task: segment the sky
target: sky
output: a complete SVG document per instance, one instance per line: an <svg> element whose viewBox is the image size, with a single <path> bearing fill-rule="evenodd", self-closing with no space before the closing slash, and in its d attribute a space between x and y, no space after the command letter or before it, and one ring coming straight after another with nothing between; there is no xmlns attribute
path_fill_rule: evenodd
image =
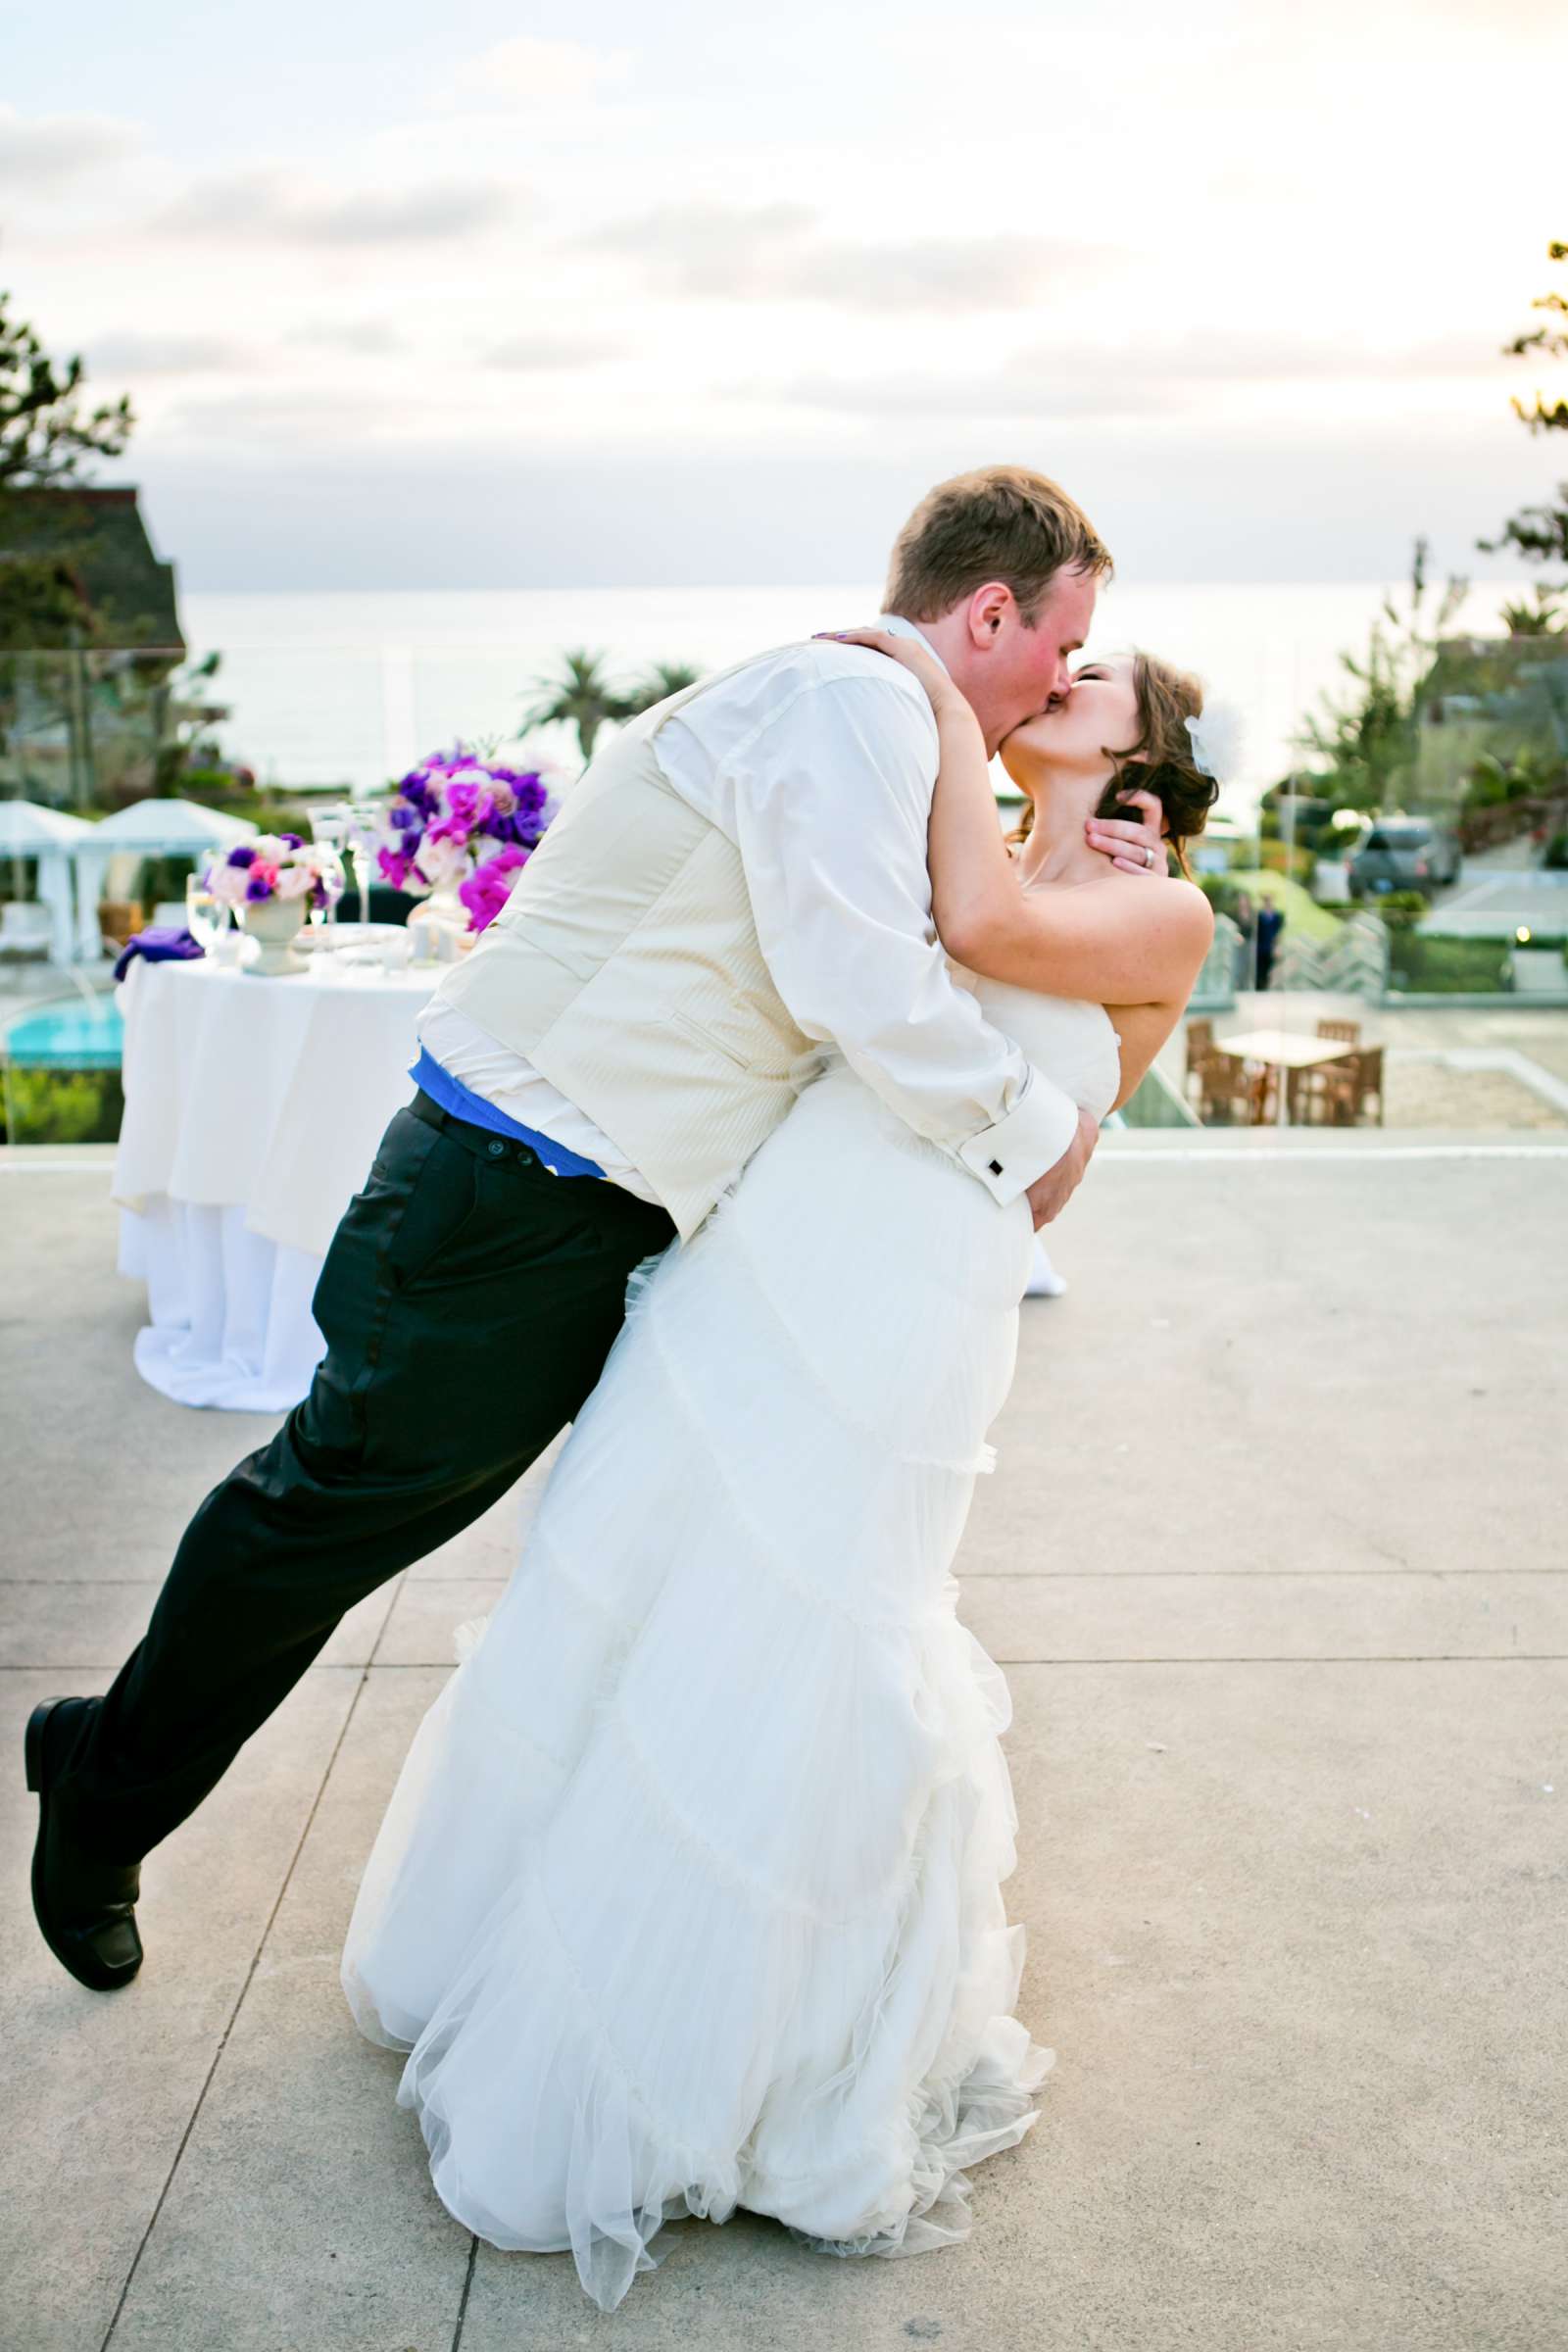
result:
<svg viewBox="0 0 1568 2352"><path fill-rule="evenodd" d="M1564 469L1507 408L1544 376L1498 354L1554 280L1546 241L1568 235L1568 173L1539 97L1568 70L1568 13L1557 0L1313 1L1111 0L1097 12L996 0L982 12L859 0L759 9L717 0L588 0L570 12L481 0L283 0L220 10L165 0L148 14L78 0L65 40L42 9L11 17L0 87L0 283L54 355L82 354L95 395L130 394L140 422L129 450L95 478L139 483L155 538L191 589L499 587L854 581L879 577L892 534L926 485L973 464L1018 460L1056 475L1083 501L1128 576L1154 581L1397 579L1419 531L1443 567L1502 574L1473 544Z"/></svg>

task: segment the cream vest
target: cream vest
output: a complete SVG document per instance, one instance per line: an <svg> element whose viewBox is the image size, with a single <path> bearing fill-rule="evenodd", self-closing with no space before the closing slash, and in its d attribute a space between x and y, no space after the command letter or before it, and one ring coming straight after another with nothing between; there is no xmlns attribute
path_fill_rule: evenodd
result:
<svg viewBox="0 0 1568 2352"><path fill-rule="evenodd" d="M585 770L476 949L444 981L439 994L499 1042L517 1053L596 1124L646 1180L687 1239L788 1110L818 1051L794 1023L773 984L760 948L740 855L733 842L672 790L656 761L653 745L665 720L749 662L675 695L632 722Z"/></svg>

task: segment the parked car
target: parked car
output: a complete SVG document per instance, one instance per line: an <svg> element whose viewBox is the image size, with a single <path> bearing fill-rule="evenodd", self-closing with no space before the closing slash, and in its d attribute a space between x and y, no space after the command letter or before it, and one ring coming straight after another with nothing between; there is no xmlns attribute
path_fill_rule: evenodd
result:
<svg viewBox="0 0 1568 2352"><path fill-rule="evenodd" d="M1396 890L1416 890L1430 899L1438 889L1458 880L1462 857L1455 833L1423 817L1391 816L1374 819L1351 851L1346 865L1351 890L1355 896L1380 896Z"/></svg>

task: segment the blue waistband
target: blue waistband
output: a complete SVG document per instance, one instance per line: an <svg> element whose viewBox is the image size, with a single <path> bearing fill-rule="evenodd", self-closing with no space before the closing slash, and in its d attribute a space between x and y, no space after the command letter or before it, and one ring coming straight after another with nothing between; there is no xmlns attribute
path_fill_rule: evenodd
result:
<svg viewBox="0 0 1568 2352"><path fill-rule="evenodd" d="M478 1127L522 1142L532 1150L543 1165L559 1176L605 1178L605 1170L591 1159L574 1152L542 1134L511 1118L454 1077L421 1046L418 1058L410 1073L417 1087L449 1114Z"/></svg>

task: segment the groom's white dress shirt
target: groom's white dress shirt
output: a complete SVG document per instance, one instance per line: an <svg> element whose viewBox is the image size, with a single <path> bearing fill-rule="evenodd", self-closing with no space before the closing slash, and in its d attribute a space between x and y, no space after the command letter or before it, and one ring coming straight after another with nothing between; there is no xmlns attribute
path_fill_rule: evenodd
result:
<svg viewBox="0 0 1568 2352"><path fill-rule="evenodd" d="M985 1019L971 995L955 984L934 942L926 836L940 750L934 716L919 681L890 662L884 678L821 670L781 705L764 658L699 695L658 730L653 754L671 788L739 849L761 952L783 1004L806 1036L836 1048L897 1108L909 1100L973 1102L980 1131L958 1155L1001 1199L1010 1199L1061 1158L1076 1134L1077 1107L1056 1088L1037 1079L1019 1049ZM520 1056L437 997L420 1016L419 1042L447 1072L507 1116L598 1164L611 1179L649 1201L657 1196L600 1129ZM902 617L882 615L879 626L913 637L922 633Z"/></svg>

